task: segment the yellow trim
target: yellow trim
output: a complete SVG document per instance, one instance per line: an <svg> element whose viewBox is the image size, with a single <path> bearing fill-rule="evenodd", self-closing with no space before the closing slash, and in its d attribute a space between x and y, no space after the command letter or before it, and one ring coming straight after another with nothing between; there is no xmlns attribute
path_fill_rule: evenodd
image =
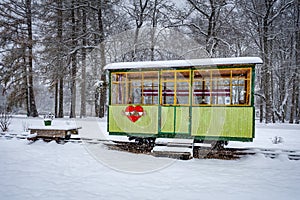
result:
<svg viewBox="0 0 300 200"><path fill-rule="evenodd" d="M142 93L141 98L141 102L143 105L144 99L144 94L143 96L144 86L144 73L142 73L142 77L141 86L142 91L140 92Z"/></svg>
<svg viewBox="0 0 300 200"><path fill-rule="evenodd" d="M174 72L175 76L174 77L175 79L173 85L174 83L174 95L173 104L176 105L177 103L177 72Z"/></svg>
<svg viewBox="0 0 300 200"><path fill-rule="evenodd" d="M212 71L210 71L210 104L212 104L212 87L213 89L212 80Z"/></svg>
<svg viewBox="0 0 300 200"><path fill-rule="evenodd" d="M210 105L217 106L247 106L251 105L251 84L252 71L250 67L246 67L248 68L237 68L215 69L206 70L208 69L193 70L193 89L194 91L195 82L202 82L201 86L202 85L206 86L206 81L208 80L210 81L209 86L209 103L207 104L200 104L202 103L197 104L195 101L195 97L192 98L192 105L195 106L212 106ZM221 86L229 86L230 94L229 96L230 100L230 104L219 104L219 99L215 96L212 95L213 88L217 88L217 89ZM246 93L244 97L244 103L233 104L233 87L243 87ZM239 72L237 71L242 71L247 73L247 77L234 77L235 72ZM209 76L199 78L195 78L195 73L198 73L207 75ZM220 79L221 80L227 80L225 79L229 79L229 85L223 84L219 84ZM229 73L228 72L229 77L227 78L222 78L222 75L224 71L228 71ZM214 77L215 72L220 72L220 77ZM242 84L238 83L238 84L233 83L233 81L239 81L237 82L243 81L243 83ZM236 75L240 74L241 73L236 73ZM217 104L212 104L215 102ZM213 98L217 98L218 99L213 99Z"/></svg>
<svg viewBox="0 0 300 200"><path fill-rule="evenodd" d="M175 106L173 105L180 106L189 106L190 104L191 87L190 78L191 74L191 70L164 70L160 72L161 77L160 90L160 104L166 106ZM184 103L177 102L177 83L187 83L189 87L187 88L188 94L188 103L184 104ZM163 94L163 88L165 83L173 83L174 90L173 88L174 95L173 104L168 104L163 102L164 97ZM183 72L188 73L188 78L186 79L178 79L178 74ZM163 78L164 74L166 74L169 73L173 74L173 76Z"/></svg>
<svg viewBox="0 0 300 200"><path fill-rule="evenodd" d="M144 71L142 72L112 72L111 75L111 84L112 86L116 86L117 91L116 93L111 92L111 95L116 94L115 96L111 96L112 101L112 105L124 105L129 104L131 94L136 88L141 89L141 91L140 102L136 104L147 105L155 105L154 99L156 98L152 97L152 104L148 104L144 103L145 99L145 97L143 94L146 82L151 82L151 86L154 90L154 87L155 89L154 82L158 83L159 79L158 80L158 71ZM122 76L122 81L118 80L118 76ZM129 79L134 77L136 75L137 79L135 80ZM147 79L147 74L153 75ZM137 83L139 85L133 85L133 83ZM152 76L156 76L157 78L153 78ZM120 90L121 88L121 92L117 92L120 91ZM156 106L158 103L157 101Z"/></svg>
<svg viewBox="0 0 300 200"><path fill-rule="evenodd" d="M165 70L134 72L111 72L111 82L112 88L116 90L111 92L112 105L124 105L130 103L129 99L136 88L140 89L141 96L138 98L140 102L135 102L136 104L145 105L156 105L158 104L166 106L213 106L247 106L251 105L251 95L253 91L251 91L252 72L250 67L244 68L209 69L190 70L192 69L176 70ZM209 91L209 95L202 96L208 101L207 104L201 104L201 102L196 102L196 96L194 96L194 91L197 84L202 89ZM170 97L174 99L172 104L166 104L170 102L164 102L164 99L169 97L163 95L163 91L164 85L170 83L171 83L171 89L174 95ZM223 88L229 91L229 104L226 104L226 96L222 96L214 95L213 90L218 90ZM144 92L145 88L152 88L153 92L157 87L157 96L152 95L152 98L146 98ZM184 102L178 101L179 95L178 91L181 87L189 92L184 97ZM246 94L242 93L244 99L244 103L238 102L238 98L240 98L239 90L247 92ZM239 77L238 75L244 73L244 77ZM203 75L200 77L196 77L198 73ZM181 86L177 83L186 83ZM181 72L184 77L179 77ZM137 83L137 86L132 84ZM223 104L221 101L223 97Z"/></svg>
<svg viewBox="0 0 300 200"><path fill-rule="evenodd" d="M233 93L232 90L232 69L230 72L230 104L231 106L233 102L232 99L233 95L231 94Z"/></svg>

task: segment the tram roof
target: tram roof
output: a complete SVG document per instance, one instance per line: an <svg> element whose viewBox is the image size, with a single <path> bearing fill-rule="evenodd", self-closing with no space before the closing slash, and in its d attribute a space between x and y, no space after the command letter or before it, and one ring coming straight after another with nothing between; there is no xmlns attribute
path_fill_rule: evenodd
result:
<svg viewBox="0 0 300 200"><path fill-rule="evenodd" d="M126 62L112 63L108 64L103 68L106 70L128 69L145 69L150 68L148 69L159 68L182 68L187 67L214 66L218 66L223 65L221 66L232 65L253 64L262 64L263 62L261 58L257 57L234 57L232 58L214 58L196 59L178 60L156 61L150 61L130 62Z"/></svg>

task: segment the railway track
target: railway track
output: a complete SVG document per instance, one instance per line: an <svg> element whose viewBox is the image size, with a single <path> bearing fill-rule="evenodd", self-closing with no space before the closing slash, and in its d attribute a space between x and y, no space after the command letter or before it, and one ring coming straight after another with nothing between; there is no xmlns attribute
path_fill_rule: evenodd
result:
<svg viewBox="0 0 300 200"><path fill-rule="evenodd" d="M286 158L290 160L300 161L300 150L273 149L261 148L227 148L227 147L218 150L203 146L199 145L195 145L193 149L193 154L192 156L186 153L172 153L168 152L157 155L152 152L153 145L140 144L133 142L124 142L109 140L96 139L86 138L72 137L69 139L65 139L55 140L60 144L64 144L69 142L81 144L81 143L93 145L102 144L107 145L108 149L121 151L125 151L133 153L142 154L146 154L156 156L173 158L178 159L187 160L192 158L201 159L218 159L231 160L238 159L242 158L246 156L257 155L263 155L268 158L272 159L276 159L280 157ZM3 131L0 135L0 139L10 140L14 138L22 140L27 140L29 134L19 134L3 133ZM52 141L52 138L46 138L42 140L48 141ZM31 143L35 141L34 139Z"/></svg>

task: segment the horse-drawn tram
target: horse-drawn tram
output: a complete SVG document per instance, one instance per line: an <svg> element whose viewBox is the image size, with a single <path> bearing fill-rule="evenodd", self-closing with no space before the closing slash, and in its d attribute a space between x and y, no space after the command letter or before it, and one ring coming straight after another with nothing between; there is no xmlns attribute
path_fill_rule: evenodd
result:
<svg viewBox="0 0 300 200"><path fill-rule="evenodd" d="M110 135L125 135L140 142L145 142L152 143L159 138L173 138L188 139L199 142L208 141L214 142L220 145L224 145L229 141L238 141L251 142L254 137L254 95L253 95L255 76L255 66L262 63L261 59L257 57L238 57L236 58L219 58L163 61L139 62L129 62L108 64L105 68L109 74L109 95L108 118L108 131Z"/></svg>

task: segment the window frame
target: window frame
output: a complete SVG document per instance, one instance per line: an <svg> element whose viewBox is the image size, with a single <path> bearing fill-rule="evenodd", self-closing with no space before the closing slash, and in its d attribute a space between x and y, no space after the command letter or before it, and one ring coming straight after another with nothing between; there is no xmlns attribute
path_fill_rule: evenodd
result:
<svg viewBox="0 0 300 200"><path fill-rule="evenodd" d="M145 71L115 71L110 73L110 81L111 85L110 98L110 105L126 105L130 104L147 105L176 106L251 106L253 102L252 93L252 83L253 79L252 74L253 69L249 66L245 67L237 68L231 68L211 69L207 68L199 69L170 69L166 70L162 69ZM136 88L138 91L140 87L139 98L138 96L139 102L129 101L130 97L134 92ZM200 92L202 92L202 99L207 99L206 104L202 104L202 101L196 102L196 97L200 97ZM243 96L237 92L244 92L244 102L237 102L237 99ZM172 102L169 103L164 100L167 98L166 92L170 92L168 95L172 97ZM169 91L164 91L164 85L169 83L172 89ZM200 88L197 95L196 94L196 82ZM179 96L183 96L184 99L180 102ZM183 89L179 92L181 82L183 87ZM135 87L134 82L138 82ZM179 77L181 73L183 76ZM229 97L229 104L227 97Z"/></svg>
<svg viewBox="0 0 300 200"><path fill-rule="evenodd" d="M251 96L252 88L251 89L252 81L252 67L244 67L242 68L233 68L211 69L199 69L193 70L192 90L193 92L192 102L192 106L251 106L252 100ZM209 89L201 89L204 90L209 90L209 102L203 103L199 103L195 102L195 83L200 81L201 79L202 82L209 81ZM244 93L245 91L244 103L233 103L233 86L240 86L233 83L234 80L244 80ZM213 83L221 81L228 81L229 78L229 92L228 89L224 89L218 90L218 86L228 86L227 84L221 85L217 85L217 89L215 93L214 90ZM219 99L221 95L228 95L229 99L229 103L226 103L226 98L223 104L218 103ZM208 76L204 76L202 79L198 78L195 79L195 73L200 74L202 72L209 73L209 79ZM216 97L217 104L212 103L213 97ZM226 71L229 72L226 76L222 76ZM219 74L219 76L213 76L213 72L215 74ZM238 73L243 72L245 73Z"/></svg>
<svg viewBox="0 0 300 200"><path fill-rule="evenodd" d="M113 105L126 105L131 104L146 105L158 105L159 103L159 72L157 71L136 71L134 72L111 72L110 76L111 80L110 104ZM152 84L152 91L149 92L152 93L151 103L150 104L146 104L145 101L145 95L146 97L144 90L146 86L145 83L147 82L151 82ZM133 95L135 89L140 89L140 97L139 95L140 101L138 102L133 102L137 96ZM153 78L146 78L145 79L147 72L149 77L149 73L153 73ZM118 81L118 76L119 76L122 75L125 79L121 81ZM132 79L135 75L138 77L136 80ZM134 82L136 82L140 85L134 85ZM116 90L114 90L114 86L116 86ZM131 79L130 80L130 76L132 76ZM157 99L155 100L156 95ZM155 87L155 83L157 83L156 85ZM119 91L122 90L121 92Z"/></svg>
<svg viewBox="0 0 300 200"><path fill-rule="evenodd" d="M175 69L171 70L161 70L160 73L160 105L165 106L190 106L191 104L190 100L191 94L191 69L184 69L182 70ZM178 83L186 83L188 84L187 91L188 91L187 95L188 99L187 102L189 103L180 103L180 101L178 101L178 97L180 96L177 88L178 88ZM173 103L166 103L164 102L167 97L167 95L164 95L169 91L164 91L165 84L167 84L168 83L173 83L173 88L174 86L173 92L171 92L173 97ZM188 78L184 78L178 77L179 72L180 73L188 73ZM173 73L173 76L166 76L169 78L164 79L164 73ZM165 89L168 90L168 88Z"/></svg>

